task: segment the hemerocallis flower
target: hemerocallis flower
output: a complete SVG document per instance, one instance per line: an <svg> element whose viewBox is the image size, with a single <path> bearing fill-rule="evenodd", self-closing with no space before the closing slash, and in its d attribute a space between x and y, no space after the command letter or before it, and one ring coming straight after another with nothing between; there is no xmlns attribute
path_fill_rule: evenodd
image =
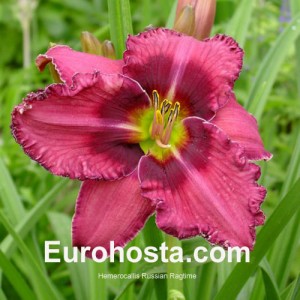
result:
<svg viewBox="0 0 300 300"><path fill-rule="evenodd" d="M149 217L156 212L156 224L162 231L181 239L201 235L211 243L225 246L247 246L252 249L255 238L255 227L264 223L264 216L260 208L267 191L256 182L260 176L260 168L249 161L271 158L271 154L265 150L259 134L256 121L236 100L232 89L242 67L243 51L232 38L221 35L202 41L165 29L154 29L128 38L123 60L115 60L75 51L66 46L55 46L36 59L37 66L42 71L49 62L54 65L63 83L50 85L44 90L29 94L14 110L12 116L12 131L16 140L30 157L54 174L84 181L77 200L76 210L73 220L73 245L78 246L102 246L109 250L109 241L114 240L116 246L123 246L139 232Z"/></svg>

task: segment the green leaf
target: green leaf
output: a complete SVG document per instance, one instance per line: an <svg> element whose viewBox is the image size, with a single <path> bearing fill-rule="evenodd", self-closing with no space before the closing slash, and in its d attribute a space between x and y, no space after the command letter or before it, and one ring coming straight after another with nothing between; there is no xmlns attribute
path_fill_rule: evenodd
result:
<svg viewBox="0 0 300 300"><path fill-rule="evenodd" d="M7 300L7 298L4 293L2 289L0 289L0 300Z"/></svg>
<svg viewBox="0 0 300 300"><path fill-rule="evenodd" d="M177 5L178 1L176 0L174 2L168 18L166 25L167 28L173 28L175 20L176 12Z"/></svg>
<svg viewBox="0 0 300 300"><path fill-rule="evenodd" d="M157 227L155 221L155 217L153 216L151 217L150 217L145 226L142 232L143 233L143 237L146 246L153 246L157 248L158 249L163 242L163 237L162 233ZM159 300L159 297L166 298L167 296L167 285L165 280L158 279L154 279L154 286L156 295Z"/></svg>
<svg viewBox="0 0 300 300"><path fill-rule="evenodd" d="M295 286L292 296L292 298L290 299L295 300L299 300L300 296L300 276L298 276Z"/></svg>
<svg viewBox="0 0 300 300"><path fill-rule="evenodd" d="M32 290L28 285L20 273L15 267L6 257L4 253L0 250L0 266L6 277L20 297L20 298L25 300L32 299L32 300L36 299L35 295L33 294Z"/></svg>
<svg viewBox="0 0 300 300"><path fill-rule="evenodd" d="M286 176L281 192L281 197L282 197L286 194L288 190L296 180L296 179L300 177L300 126L298 126L299 133L298 134L291 159L287 170Z"/></svg>
<svg viewBox="0 0 300 300"><path fill-rule="evenodd" d="M288 285L283 291L280 296L281 298L281 300L291 300L297 283L297 279L296 279Z"/></svg>
<svg viewBox="0 0 300 300"><path fill-rule="evenodd" d="M298 89L298 98L300 98L300 38L299 36L295 42L296 61L296 77ZM291 0L291 8L292 16L296 16L299 12L300 14L300 1L298 0Z"/></svg>
<svg viewBox="0 0 300 300"><path fill-rule="evenodd" d="M288 52L300 33L300 13L294 19L287 27L279 36L265 57L261 64L257 74L248 99L246 103L246 107L250 112L254 114L257 119L260 119L265 106L273 85L277 76L279 70Z"/></svg>
<svg viewBox="0 0 300 300"><path fill-rule="evenodd" d="M151 263L141 263L137 269L135 271L134 269L134 273L141 275L143 274L141 273L146 273L150 274L157 273L166 273L166 266L165 264L157 263L149 264ZM123 295L127 290L137 279L130 279L126 281L125 281L118 293L114 299L115 300L121 300Z"/></svg>
<svg viewBox="0 0 300 300"><path fill-rule="evenodd" d="M18 235L5 216L1 210L0 213L0 221L11 235L16 242L19 248L22 252L27 261L30 263L30 268L32 273L31 277L32 276L37 283L38 281L39 291L42 294L38 295L44 300L48 300L61 299L61 297L49 279L43 271L36 260L32 255L28 248L25 244L21 237Z"/></svg>
<svg viewBox="0 0 300 300"><path fill-rule="evenodd" d="M142 286L139 294L137 300L152 300L153 298L153 281L151 280L145 280Z"/></svg>
<svg viewBox="0 0 300 300"><path fill-rule="evenodd" d="M292 219L292 222L288 226L283 234L278 238L274 247L271 253L270 263L275 274L278 283L280 288L282 288L285 286L289 276L290 268L292 266L294 258L295 258L298 250L298 243L300 235L300 228L299 224L300 212ZM292 156L287 170L286 177L281 190L281 195L284 196L295 181L296 179L300 177L300 130L298 135ZM297 129L300 129L299 125Z"/></svg>
<svg viewBox="0 0 300 300"><path fill-rule="evenodd" d="M260 264L260 266L262 273L264 283L265 287L266 298L269 299L276 300L280 300L279 290L277 285L275 277L269 264L267 260L265 258Z"/></svg>
<svg viewBox="0 0 300 300"><path fill-rule="evenodd" d="M53 212L49 212L48 215L51 225L57 238L61 243L61 252L63 252L63 247L68 247L69 251L69 257L72 257L73 247L72 249L71 234L71 218L68 216L62 213ZM87 274L88 276L87 264L78 262L76 263L68 263L67 266L70 273L70 276L75 295L77 300L85 299L89 299L88 295Z"/></svg>
<svg viewBox="0 0 300 300"><path fill-rule="evenodd" d="M300 12L300 2L297 0L290 0L291 4L291 8L292 12Z"/></svg>
<svg viewBox="0 0 300 300"><path fill-rule="evenodd" d="M14 224L18 223L19 220L22 219L23 215L24 215L25 211L23 204L18 193L15 185L11 177L9 172L6 167L1 157L0 158L0 196L2 200L3 206L8 217L11 221Z"/></svg>
<svg viewBox="0 0 300 300"><path fill-rule="evenodd" d="M252 0L244 0L240 1L239 5L233 17L228 24L225 33L235 38L240 45L242 47L243 47L245 43L248 30L249 27L254 6L254 1Z"/></svg>
<svg viewBox="0 0 300 300"><path fill-rule="evenodd" d="M56 195L66 186L67 180L62 178L59 183L54 186L31 210L22 217L19 222L15 228L16 232L23 240L29 232L33 229L35 225L48 209L50 204L56 199ZM6 255L11 256L14 251L14 247L16 247L16 241L9 234L2 242L0 246L1 249Z"/></svg>
<svg viewBox="0 0 300 300"><path fill-rule="evenodd" d="M108 295L107 280L103 278L98 278L98 274L100 274L104 273L104 274L108 273L108 262L106 261L99 264L91 260L90 260L86 263L88 263L89 275L89 298L87 299L93 300L97 300L99 299L104 300L108 299Z"/></svg>
<svg viewBox="0 0 300 300"><path fill-rule="evenodd" d="M117 58L122 58L123 52L125 48L125 43L128 35L133 33L129 0L107 0L110 24L110 29L111 39L115 47L116 53Z"/></svg>
<svg viewBox="0 0 300 300"><path fill-rule="evenodd" d="M250 258L250 263L240 262L234 269L216 296L216 300L229 299L235 299L242 288L249 278L257 268L259 263L293 216L297 213L300 207L300 199L298 196L300 192L300 180L299 178L293 187L278 205L261 230L258 235L256 244Z"/></svg>
<svg viewBox="0 0 300 300"><path fill-rule="evenodd" d="M211 295L213 290L213 288L215 281L217 266L215 263L208 263L200 266L201 271L201 275L200 279L199 284L199 286L203 287L201 289L197 289L196 294L196 299L208 300L211 299Z"/></svg>

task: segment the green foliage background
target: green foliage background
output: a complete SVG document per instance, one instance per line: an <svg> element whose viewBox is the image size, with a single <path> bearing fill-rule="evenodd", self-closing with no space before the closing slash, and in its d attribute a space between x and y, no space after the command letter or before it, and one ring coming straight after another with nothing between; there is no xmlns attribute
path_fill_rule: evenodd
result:
<svg viewBox="0 0 300 300"><path fill-rule="evenodd" d="M139 263L108 263L97 264L90 261L84 264L44 264L43 252L45 240L62 240L62 246L71 245L71 220L80 182L55 177L27 157L15 142L10 133L10 114L13 108L30 91L43 87L52 81L47 71L41 74L34 67L34 57L46 51L50 42L67 44L80 51L80 32L86 30L94 33L100 40L122 38L114 30L118 15L113 13L114 4L130 5L131 14L121 16L127 23L132 16L133 32L138 33L148 25L163 26L171 23L174 0L145 0L137 1L111 0L109 13L106 0L57 0L39 1L30 21L30 67L24 67L23 44L24 17L20 18L20 1L0 1L0 9L0 180L0 299L160 299L166 299L167 283L163 280L104 280L96 278L98 273L166 272L166 265ZM267 216L267 224L258 230L258 239L249 264L207 263L199 265L195 263L182 265L185 272L197 274L197 280L184 280L184 292L186 299L299 299L300 241L300 55L300 4L298 0L218 0L216 20L213 31L232 35L245 48L245 59L243 71L235 89L239 101L257 117L266 148L275 155L269 163L261 162L263 175L260 182L269 190L263 209ZM163 237L151 218L145 228L130 245L146 246L159 244L163 241ZM210 247L201 237L183 241L185 255L191 255L194 248L200 245ZM125 24L125 30L131 31L131 27ZM283 4L291 10L281 9Z"/></svg>

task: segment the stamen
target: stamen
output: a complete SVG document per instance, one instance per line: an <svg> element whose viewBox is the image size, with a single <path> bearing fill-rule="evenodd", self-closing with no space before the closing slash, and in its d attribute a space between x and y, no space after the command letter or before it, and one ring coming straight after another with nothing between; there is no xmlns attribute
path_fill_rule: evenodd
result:
<svg viewBox="0 0 300 300"><path fill-rule="evenodd" d="M163 118L161 112L158 110L156 110L155 114L156 112L156 119L159 125L163 125L164 121L163 123Z"/></svg>
<svg viewBox="0 0 300 300"><path fill-rule="evenodd" d="M167 121L168 124L172 122L174 111L174 109L171 109L168 119L168 123Z"/></svg>
<svg viewBox="0 0 300 300"><path fill-rule="evenodd" d="M155 111L158 109L159 105L159 95L157 91L158 90L153 90L152 94L153 96L153 104Z"/></svg>
<svg viewBox="0 0 300 300"><path fill-rule="evenodd" d="M176 119L178 117L180 109L180 103L178 102L175 103L174 114L174 119Z"/></svg>
<svg viewBox="0 0 300 300"><path fill-rule="evenodd" d="M168 112L169 108L171 107L172 103L166 99L162 102L161 109L161 111L162 115L163 115Z"/></svg>
<svg viewBox="0 0 300 300"><path fill-rule="evenodd" d="M166 149L171 147L170 143L169 145L168 143L167 145L162 143L160 140L161 139L156 139L156 142L159 147L164 148Z"/></svg>
<svg viewBox="0 0 300 300"><path fill-rule="evenodd" d="M158 146L162 148L169 148L172 146L168 144L170 139L173 127L177 118L179 114L180 108L180 103L177 101L172 109L170 109L173 103L166 99L165 98L161 104L159 102L159 95L157 91L153 90L152 94L153 98L154 114L152 125L151 137L155 140ZM167 122L165 124L165 114L170 110Z"/></svg>
<svg viewBox="0 0 300 300"><path fill-rule="evenodd" d="M176 102L174 108L174 110L172 109L169 116L165 131L161 139L161 141L165 144L167 144L169 142L171 135L173 127L177 117L178 117L180 109L180 103L178 102Z"/></svg>
<svg viewBox="0 0 300 300"><path fill-rule="evenodd" d="M161 136L163 132L164 128L164 117L158 109L155 114L156 114L157 125L157 129L156 136Z"/></svg>

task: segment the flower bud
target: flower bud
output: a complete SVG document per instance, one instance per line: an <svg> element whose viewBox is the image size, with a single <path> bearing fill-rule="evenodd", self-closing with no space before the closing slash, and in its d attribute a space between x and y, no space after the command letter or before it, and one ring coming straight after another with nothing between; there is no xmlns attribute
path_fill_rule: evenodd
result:
<svg viewBox="0 0 300 300"><path fill-rule="evenodd" d="M81 33L81 43L83 51L87 53L99 55L103 55L102 48L102 46L100 42L94 35L89 32L86 31Z"/></svg>
<svg viewBox="0 0 300 300"><path fill-rule="evenodd" d="M51 61L48 65L50 73L52 78L55 83L62 83L62 81L56 69L55 68L55 67ZM49 48L56 46L56 44L51 42L49 44Z"/></svg>
<svg viewBox="0 0 300 300"><path fill-rule="evenodd" d="M112 42L107 40L105 40L102 45L102 50L103 56L111 59L116 59L116 55L114 47Z"/></svg>
<svg viewBox="0 0 300 300"><path fill-rule="evenodd" d="M191 35L200 40L209 37L214 21L216 6L216 0L178 0L174 29L187 34ZM194 19L194 31L190 34L186 32L188 27L193 23L193 17ZM191 13L188 7L192 7L194 10L194 17ZM183 23L186 25L180 25L178 29L178 24L182 24Z"/></svg>
<svg viewBox="0 0 300 300"><path fill-rule="evenodd" d="M195 28L195 9L191 5L188 5L184 6L174 26L174 30L181 32L188 35L193 35Z"/></svg>

